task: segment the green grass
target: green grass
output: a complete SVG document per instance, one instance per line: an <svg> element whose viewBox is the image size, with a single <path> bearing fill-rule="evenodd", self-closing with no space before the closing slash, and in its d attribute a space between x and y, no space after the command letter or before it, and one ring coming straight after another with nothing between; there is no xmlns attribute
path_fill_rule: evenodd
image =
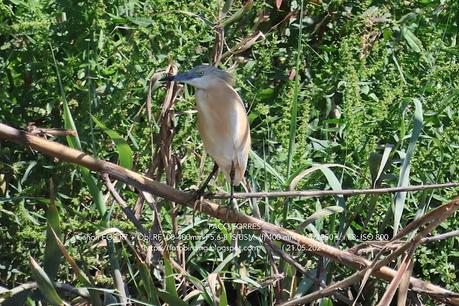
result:
<svg viewBox="0 0 459 306"><path fill-rule="evenodd" d="M253 143L246 177L252 190L352 189L459 181L459 87L458 40L459 4L455 1L380 2L331 0L320 6L301 1L282 1L278 10L274 1L126 1L75 3L45 1L33 2L19 1L0 3L0 122L25 128L29 122L41 127L74 128L79 136L53 139L144 174L149 168L158 138L160 115L166 90L156 83L151 94L151 105L146 105L149 78L174 62L182 71L202 63L210 63L215 36L213 24L220 21L225 27L225 52L258 30L266 36L245 51L227 58L220 68L233 68L237 88L248 109ZM278 267L285 273L278 298L284 302L290 297L316 291L315 284L290 265L270 256L258 239L240 239L241 254L230 252L234 229L199 213L193 218L191 210L157 199L164 234L185 233L198 239L180 239L180 246L188 250L178 254L175 240L167 239L171 259L185 264L186 276L152 250L152 262L145 260L147 242L137 239L135 227L127 220L119 206L106 196L107 191L97 173L53 160L26 148L1 142L0 153L0 286L10 289L29 281L38 280L37 295L25 294L27 306L41 300L75 299L60 289L53 291L53 281L89 289L93 304L118 296L115 283L124 284L132 299L157 306L163 300L173 304L234 304L236 300L248 305L272 305L276 298L272 280ZM457 196L458 188L405 194L311 199L260 199L255 203L239 201L241 211L250 215L254 206L266 220L295 230L306 221L303 233L320 240L324 234L342 237L324 242L345 249L362 242L349 238L392 234L425 212ZM201 169L203 149L196 127L195 102L191 91L185 89L176 100L172 151L179 173L176 187L183 190L199 185L212 164L208 157ZM453 238L420 246L415 254L414 275L457 292L458 238ZM289 251L296 261L311 272L321 274L327 284L344 278L352 270L299 251ZM128 235L126 240L105 243L97 234L115 228ZM137 203L137 192L125 185L116 184L116 188L132 209ZM154 226L153 210L145 204L139 220L148 231ZM434 235L459 228L458 217L443 222ZM373 281L373 294L364 297L375 302L386 290L382 282ZM225 189L222 176L211 183L214 191ZM49 265L52 254L63 259L58 266ZM62 239L63 245L53 240L52 227ZM49 180L54 180L55 199L50 195ZM96 240L82 240L83 235L97 236ZM73 270L71 257L81 273ZM243 234L252 235L249 230L239 230ZM164 172L157 180L165 182ZM338 304L334 298L324 302ZM426 306L434 303L422 298Z"/></svg>

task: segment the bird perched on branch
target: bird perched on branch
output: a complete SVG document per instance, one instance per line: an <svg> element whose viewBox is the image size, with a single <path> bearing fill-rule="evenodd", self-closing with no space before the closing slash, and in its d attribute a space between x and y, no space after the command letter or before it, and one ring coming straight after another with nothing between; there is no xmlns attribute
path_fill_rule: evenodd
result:
<svg viewBox="0 0 459 306"><path fill-rule="evenodd" d="M243 179L247 164L251 141L248 117L243 103L240 97L233 87L234 80L230 73L208 65L199 65L187 72L163 78L162 81L173 81L188 84L196 88L195 94L197 103L198 128L205 149L215 162L212 172L197 192L198 196L202 194L211 179L218 169L224 173L226 180L231 184L231 201L234 190L234 186L238 186Z"/></svg>

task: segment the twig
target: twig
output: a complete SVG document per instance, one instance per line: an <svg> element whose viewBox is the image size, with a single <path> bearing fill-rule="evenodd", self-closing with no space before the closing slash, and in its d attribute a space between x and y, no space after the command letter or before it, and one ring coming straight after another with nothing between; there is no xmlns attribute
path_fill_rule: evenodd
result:
<svg viewBox="0 0 459 306"><path fill-rule="evenodd" d="M404 278L406 272L410 273L409 270L413 262L413 258L412 258L416 248L416 244L414 242L406 253L401 263L396 275L391 282L385 292L383 296L379 302L377 306L381 306L390 305L395 294L400 285ZM407 294L408 288L406 287L404 292L402 293L405 297L405 300Z"/></svg>
<svg viewBox="0 0 459 306"><path fill-rule="evenodd" d="M0 294L0 303L2 303L8 299L22 292L30 290L34 290L38 288L37 282L28 282L20 285L9 290L1 291ZM88 300L90 299L89 291L85 288L76 288L68 284L55 282L54 287L60 290L69 292L70 293L79 296Z"/></svg>
<svg viewBox="0 0 459 306"><path fill-rule="evenodd" d="M220 60L222 60L229 56L232 56L241 53L245 51L254 45L260 37L263 39L265 38L264 34L260 31L251 34L247 37L242 40L234 46L228 51L222 54Z"/></svg>
<svg viewBox="0 0 459 306"><path fill-rule="evenodd" d="M30 148L47 155L71 162L98 172L105 172L114 178L157 196L186 206L190 208L194 207L194 196L158 182L133 171L126 169L112 163L100 160L82 152L58 143L41 138L0 123L0 139L5 139ZM235 211L225 206L221 206L204 199L200 207L201 211L208 215L229 223L245 224L254 230L275 236L278 240L303 246L311 253L320 256L324 256L334 261L359 270L364 269L371 266L371 262L364 258L336 248L300 234L265 221ZM411 276L410 281L412 288L425 291L432 291L442 297L452 292L441 287ZM372 274L382 279L390 281L396 275L396 271L386 266L373 269ZM447 211L459 209L459 197L442 206ZM447 302L459 306L459 298L455 297Z"/></svg>
<svg viewBox="0 0 459 306"><path fill-rule="evenodd" d="M212 58L213 58L212 63L215 67L216 66L220 63L222 55L224 43L224 26L218 24L215 28L216 32L215 42L214 47Z"/></svg>
<svg viewBox="0 0 459 306"><path fill-rule="evenodd" d="M71 129L51 128L41 128L36 126L32 124L29 124L27 128L28 132L35 135L40 135L40 136L44 135L61 136L76 136L77 132L76 131Z"/></svg>
<svg viewBox="0 0 459 306"><path fill-rule="evenodd" d="M38 288L38 286L36 282L29 282L20 285L9 290L1 291L0 294L0 303L2 303L13 296L25 291L32 290Z"/></svg>
<svg viewBox="0 0 459 306"><path fill-rule="evenodd" d="M366 241L347 250L353 254L357 254L373 252L377 249L379 250L383 247L386 249L400 248L401 241L397 242L396 240L401 237L405 236L408 232L418 228L426 223L426 220L433 220L438 219L440 215L444 213L444 207L442 206L417 219L412 222L407 226L395 237L391 239L391 245L388 247L387 242L383 241ZM459 236L459 230L449 232L429 237L425 237L420 240L421 244L444 240L453 237Z"/></svg>
<svg viewBox="0 0 459 306"><path fill-rule="evenodd" d="M428 237L424 237L422 240L421 238L421 243L426 243L443 240L446 239L459 236L459 230L455 230L455 231L448 232L443 234L441 234L434 236Z"/></svg>
<svg viewBox="0 0 459 306"><path fill-rule="evenodd" d="M374 194L393 193L407 191L418 191L432 189L459 187L459 182L448 182L450 183L436 184L430 184L401 187L380 188L374 189L349 189L334 191L336 190L317 190L295 191L284 191L260 192L234 193L234 198L244 199L247 198L267 198L290 197L320 197L338 195L347 195L349 196L367 194ZM230 193L218 193L216 194L210 194L205 197L209 199L225 199L230 198Z"/></svg>
<svg viewBox="0 0 459 306"><path fill-rule="evenodd" d="M127 206L127 204L121 197L114 187L114 186L110 180L108 175L106 173L102 173L102 177L108 189L116 201L118 202L126 216L134 225L139 232L146 237L148 237L148 233L147 231L140 222L135 216L131 209Z"/></svg>

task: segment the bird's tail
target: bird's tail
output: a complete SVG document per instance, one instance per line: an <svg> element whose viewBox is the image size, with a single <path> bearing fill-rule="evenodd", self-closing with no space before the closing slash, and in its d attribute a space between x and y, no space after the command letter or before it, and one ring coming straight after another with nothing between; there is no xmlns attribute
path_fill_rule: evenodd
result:
<svg viewBox="0 0 459 306"><path fill-rule="evenodd" d="M239 167L235 167L235 172L233 184L235 186L239 186L244 177L244 171Z"/></svg>
<svg viewBox="0 0 459 306"><path fill-rule="evenodd" d="M229 182L231 182L231 169L233 165L234 168L233 186L239 186L241 182L244 178L244 176L246 168L246 163L241 165L237 159L236 158L235 162L233 161L231 166L228 166L220 169L224 174L225 175L225 179Z"/></svg>

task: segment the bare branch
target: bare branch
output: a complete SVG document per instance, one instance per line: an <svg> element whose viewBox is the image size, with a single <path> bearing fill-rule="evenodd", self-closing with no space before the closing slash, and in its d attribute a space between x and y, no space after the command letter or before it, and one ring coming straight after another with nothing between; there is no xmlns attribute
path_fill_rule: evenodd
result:
<svg viewBox="0 0 459 306"><path fill-rule="evenodd" d="M455 231L448 232L443 234L441 234L434 236L428 237L424 237L422 240L421 238L421 243L426 243L443 240L446 239L459 236L459 230L455 230Z"/></svg>
<svg viewBox="0 0 459 306"><path fill-rule="evenodd" d="M41 128L34 125L29 125L27 128L28 132L35 135L41 135L62 136L76 136L77 132L76 131L71 129L51 128Z"/></svg>
<svg viewBox="0 0 459 306"><path fill-rule="evenodd" d="M375 189L348 189L338 191L332 190L317 190L295 191L282 191L258 192L234 193L234 198L244 199L247 198L267 198L290 197L319 197L339 195L345 195L350 196L366 194L377 194L392 193L408 191L418 191L432 189L459 187L459 182L448 182L450 183L436 184L431 184L402 187L379 188ZM216 194L211 194L207 195L207 199L225 199L230 198L230 193L218 193Z"/></svg>
<svg viewBox="0 0 459 306"><path fill-rule="evenodd" d="M2 303L8 299L22 292L30 290L34 290L38 288L37 282L28 282L20 285L11 289L3 291L0 291L0 303ZM56 289L63 291L66 291L71 294L79 296L89 301L90 299L90 294L86 288L77 288L65 283L60 283L56 282L53 284Z"/></svg>
<svg viewBox="0 0 459 306"><path fill-rule="evenodd" d="M134 225L141 234L147 237L148 233L141 223L135 216L131 209L129 208L127 204L122 198L116 190L113 184L106 173L103 173L102 176L107 187L116 201L118 202L126 216Z"/></svg>

